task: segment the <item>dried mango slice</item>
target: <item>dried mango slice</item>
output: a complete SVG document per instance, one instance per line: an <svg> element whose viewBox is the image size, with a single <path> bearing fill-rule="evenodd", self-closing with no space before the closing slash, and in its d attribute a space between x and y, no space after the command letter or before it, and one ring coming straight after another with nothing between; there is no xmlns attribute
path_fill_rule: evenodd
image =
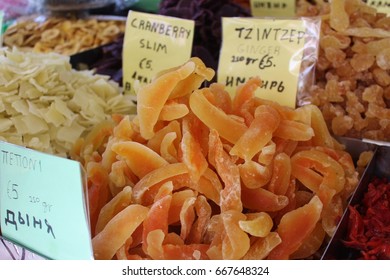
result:
<svg viewBox="0 0 390 280"><path fill-rule="evenodd" d="M241 136L230 151L230 154L237 156L247 161L251 160L256 154L260 152L263 147L272 139L273 132L277 129L280 121L280 117L278 112L270 106L262 105L257 107L255 113L255 118L243 135Z"/></svg>
<svg viewBox="0 0 390 280"><path fill-rule="evenodd" d="M159 118L162 109L169 96L179 82L189 76L195 69L195 62L189 61L178 69L166 73L155 79L153 83L141 87L137 93L137 113L139 118L140 130L141 136L145 139L151 139L154 135L154 128Z"/></svg>
<svg viewBox="0 0 390 280"><path fill-rule="evenodd" d="M143 221L146 217L149 210L148 208L137 204L132 204L127 207L120 212L111 220L107 224L102 231L98 234L92 239L92 243L94 254L95 259L112 259L116 252L126 241L131 235L134 231Z"/></svg>
<svg viewBox="0 0 390 280"><path fill-rule="evenodd" d="M123 157L130 168L135 175L140 178L144 177L145 175L154 170L169 163L158 154L144 145L137 142L131 141L123 141L125 142L116 143L112 145L112 150L117 154Z"/></svg>
<svg viewBox="0 0 390 280"><path fill-rule="evenodd" d="M301 246L303 242L312 232L314 230L317 223L320 219L323 205L318 196L314 196L309 203L303 206L285 214L282 218L277 228L277 232L282 240L280 244L270 252L267 259L287 259Z"/></svg>
<svg viewBox="0 0 390 280"><path fill-rule="evenodd" d="M203 92L211 91L208 89L195 90L191 95L189 102L192 112L205 124L211 129L217 130L219 135L225 139L232 143L236 143L238 140L247 129L245 125L237 121L229 116L225 112L208 101Z"/></svg>

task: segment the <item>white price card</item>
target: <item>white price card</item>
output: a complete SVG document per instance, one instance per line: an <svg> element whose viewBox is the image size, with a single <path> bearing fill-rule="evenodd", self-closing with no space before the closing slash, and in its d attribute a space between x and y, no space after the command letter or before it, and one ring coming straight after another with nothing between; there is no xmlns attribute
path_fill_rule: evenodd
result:
<svg viewBox="0 0 390 280"><path fill-rule="evenodd" d="M0 214L2 235L12 241L50 259L66 260L70 259L74 260L93 259L93 255L87 211L84 194L83 171L79 162L43 153L0 141Z"/></svg>

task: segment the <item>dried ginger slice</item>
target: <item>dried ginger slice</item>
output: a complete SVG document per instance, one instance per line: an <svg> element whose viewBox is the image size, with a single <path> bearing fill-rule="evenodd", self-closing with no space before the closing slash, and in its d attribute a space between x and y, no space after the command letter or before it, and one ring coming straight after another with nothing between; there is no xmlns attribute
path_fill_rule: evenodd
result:
<svg viewBox="0 0 390 280"><path fill-rule="evenodd" d="M279 125L278 127L273 134L274 137L278 137L284 139L292 140L297 141L307 141L311 139L314 135L314 132L312 128L307 124L306 124L291 120L282 120Z"/></svg>
<svg viewBox="0 0 390 280"><path fill-rule="evenodd" d="M95 236L92 240L92 244L94 252L95 259L112 259L116 252L126 241L140 224L143 222L147 215L149 210L148 208L137 204L132 204L127 207L120 212L111 219L100 233Z"/></svg>
<svg viewBox="0 0 390 280"><path fill-rule="evenodd" d="M171 93L181 80L182 80L189 76L195 69L195 62L189 61L174 71L170 71L158 77L151 83L140 88L137 93L137 112L139 119L140 129L140 133L143 138L147 140L152 138L154 135L154 128L159 118L162 109Z"/></svg>
<svg viewBox="0 0 390 280"><path fill-rule="evenodd" d="M238 156L246 161L251 160L256 154L260 152L263 147L271 140L274 132L279 125L280 121L280 115L273 107L265 105L261 105L256 108L255 114L255 118L252 122L249 127L244 133L238 140L230 151L230 155Z"/></svg>
<svg viewBox="0 0 390 280"><path fill-rule="evenodd" d="M345 30L349 27L350 23L349 20L349 16L346 11L345 8L345 1L343 0L332 0L330 6L330 26L337 31L341 31Z"/></svg>
<svg viewBox="0 0 390 280"><path fill-rule="evenodd" d="M307 237L312 233L321 217L323 205L318 196L314 196L309 203L301 207L286 213L282 218L277 228L277 232L282 240L281 244L272 250L268 256L268 259L289 259L290 255L297 251Z"/></svg>
<svg viewBox="0 0 390 280"><path fill-rule="evenodd" d="M150 172L160 167L168 164L168 162L157 153L152 150L146 146L137 142L131 141L122 141L124 142L119 142L112 145L112 149L115 153L119 155L125 159L132 172L139 178L143 177Z"/></svg>
<svg viewBox="0 0 390 280"><path fill-rule="evenodd" d="M237 115L242 115L240 114L244 103L253 98L255 94L255 90L260 87L261 87L262 83L261 79L259 77L255 77L250 79L245 84L241 85L237 88L236 93L232 101L233 112Z"/></svg>
<svg viewBox="0 0 390 280"><path fill-rule="evenodd" d="M234 144L244 133L248 128L242 123L233 118L228 115L222 110L211 103L205 96L205 92L211 91L207 87L193 92L190 97L189 103L192 111L203 123L211 129L215 129L221 137L225 139Z"/></svg>

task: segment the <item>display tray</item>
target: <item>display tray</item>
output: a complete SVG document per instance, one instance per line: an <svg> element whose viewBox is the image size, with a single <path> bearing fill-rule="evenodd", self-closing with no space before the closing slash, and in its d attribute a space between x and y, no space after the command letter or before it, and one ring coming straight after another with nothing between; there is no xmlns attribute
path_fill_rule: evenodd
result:
<svg viewBox="0 0 390 280"><path fill-rule="evenodd" d="M363 173L357 188L351 197L349 205L356 205L360 203L368 189L369 183L375 178L387 178L390 182L390 147L384 146L376 146L374 156ZM357 258L357 251L346 246L343 242L347 239L350 210L347 208L343 215L335 233L328 244L322 257L323 260L351 260ZM357 150L360 148L356 146L352 150ZM365 143L366 146L371 144Z"/></svg>

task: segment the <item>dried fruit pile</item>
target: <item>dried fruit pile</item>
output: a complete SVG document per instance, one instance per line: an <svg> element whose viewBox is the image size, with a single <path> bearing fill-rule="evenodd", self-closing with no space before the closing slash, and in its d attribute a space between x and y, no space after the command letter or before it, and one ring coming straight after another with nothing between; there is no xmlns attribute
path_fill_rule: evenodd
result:
<svg viewBox="0 0 390 280"><path fill-rule="evenodd" d="M351 157L330 135L320 111L315 105L307 105L294 110L253 96L255 91L261 84L261 80L255 77L239 88L233 100L221 84L212 84L208 87L200 88L204 81L213 79L214 71L197 58L193 58L182 66L164 71L151 83L140 88L137 93L137 116L117 116L114 123L106 122L97 127L74 147L72 157L82 162L87 172L94 254L97 259L263 259L306 258L312 256L333 233L346 205L347 199L356 187L359 178Z"/></svg>

